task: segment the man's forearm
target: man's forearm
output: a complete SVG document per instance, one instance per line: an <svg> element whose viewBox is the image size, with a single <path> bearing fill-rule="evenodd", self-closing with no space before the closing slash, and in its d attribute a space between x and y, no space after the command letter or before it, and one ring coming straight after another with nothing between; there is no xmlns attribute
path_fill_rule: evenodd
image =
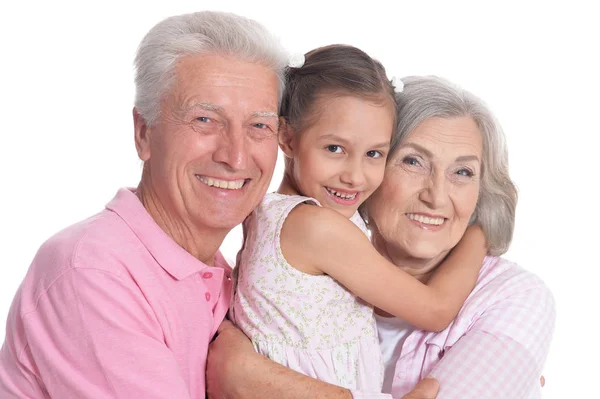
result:
<svg viewBox="0 0 600 399"><path fill-rule="evenodd" d="M268 399L352 399L352 395L349 390L308 377L259 355L250 361L256 363L249 366L261 370L261 374L255 374L251 382L246 379L247 384L240 384L236 386L235 398L244 399L251 399L255 398Z"/></svg>

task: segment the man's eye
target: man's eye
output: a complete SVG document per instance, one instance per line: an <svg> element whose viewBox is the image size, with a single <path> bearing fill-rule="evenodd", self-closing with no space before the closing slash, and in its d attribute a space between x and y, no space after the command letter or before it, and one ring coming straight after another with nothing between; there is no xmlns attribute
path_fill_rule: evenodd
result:
<svg viewBox="0 0 600 399"><path fill-rule="evenodd" d="M199 121L205 123L207 123L211 121L210 118L206 117L197 117L199 118L195 118Z"/></svg>
<svg viewBox="0 0 600 399"><path fill-rule="evenodd" d="M268 125L263 123L255 123L253 126L256 128L260 129L264 129L268 128Z"/></svg>
<svg viewBox="0 0 600 399"><path fill-rule="evenodd" d="M330 152L335 153L341 153L342 151L342 147L338 145L330 145L325 148Z"/></svg>

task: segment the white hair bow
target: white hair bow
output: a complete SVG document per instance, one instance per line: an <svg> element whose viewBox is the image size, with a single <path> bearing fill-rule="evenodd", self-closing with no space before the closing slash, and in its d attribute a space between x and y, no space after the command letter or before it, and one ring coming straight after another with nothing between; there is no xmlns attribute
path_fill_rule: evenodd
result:
<svg viewBox="0 0 600 399"><path fill-rule="evenodd" d="M391 83L394 88L395 93L399 93L403 92L404 86L404 84L401 79L395 76L391 78Z"/></svg>
<svg viewBox="0 0 600 399"><path fill-rule="evenodd" d="M299 53L295 53L290 56L288 66L291 67L296 68L300 68L304 65L305 61L305 57L304 54Z"/></svg>

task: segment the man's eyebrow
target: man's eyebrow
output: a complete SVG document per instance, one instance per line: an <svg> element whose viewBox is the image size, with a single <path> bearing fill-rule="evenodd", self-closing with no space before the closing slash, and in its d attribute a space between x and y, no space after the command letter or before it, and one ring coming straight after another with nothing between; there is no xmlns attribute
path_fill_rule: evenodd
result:
<svg viewBox="0 0 600 399"><path fill-rule="evenodd" d="M268 111L256 111L252 113L252 116L257 117L268 117L279 118L278 114L276 112Z"/></svg>
<svg viewBox="0 0 600 399"><path fill-rule="evenodd" d="M195 108L200 108L209 111L217 112L221 113L224 112L224 108L215 104L209 103L193 103L186 107L186 111ZM252 117L266 117L279 118L278 113L271 111L256 111L252 113Z"/></svg>
<svg viewBox="0 0 600 399"><path fill-rule="evenodd" d="M200 108L208 111L221 112L225 109L217 105L209 103L202 103L194 102L185 107L185 111L188 111L195 108Z"/></svg>

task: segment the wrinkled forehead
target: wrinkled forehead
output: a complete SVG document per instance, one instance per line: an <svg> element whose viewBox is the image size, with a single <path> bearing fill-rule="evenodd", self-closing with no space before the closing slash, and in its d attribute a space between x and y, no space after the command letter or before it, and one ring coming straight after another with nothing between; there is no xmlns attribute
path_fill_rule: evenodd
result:
<svg viewBox="0 0 600 399"><path fill-rule="evenodd" d="M278 79L276 73L269 67L259 63L244 61L230 56L212 55L192 55L180 58L175 67L171 86L163 98L175 103L179 109L185 109L198 104L207 104L211 108L227 110L231 108L238 111L245 107L247 112L258 113L277 113L278 105Z"/></svg>
<svg viewBox="0 0 600 399"><path fill-rule="evenodd" d="M480 160L483 152L483 137L479 128L474 119L468 116L461 116L459 117L434 117L428 118L420 123L399 142L397 144L391 157L409 148L418 149L430 158L441 158L449 156L477 156Z"/></svg>

